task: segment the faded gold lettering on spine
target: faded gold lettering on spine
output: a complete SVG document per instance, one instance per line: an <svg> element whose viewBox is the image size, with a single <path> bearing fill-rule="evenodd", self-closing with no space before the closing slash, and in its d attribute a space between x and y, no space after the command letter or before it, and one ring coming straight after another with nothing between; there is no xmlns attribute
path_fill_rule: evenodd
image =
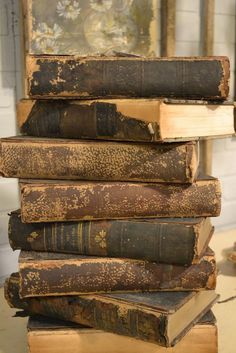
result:
<svg viewBox="0 0 236 353"><path fill-rule="evenodd" d="M60 224L60 234L61 240L63 245L61 247L64 251L64 225L62 224ZM68 237L68 236L66 233L66 242ZM59 230L58 233L59 235Z"/></svg>
<svg viewBox="0 0 236 353"><path fill-rule="evenodd" d="M78 225L74 227L71 227L71 233L70 231L71 239L72 247L77 249L79 245L79 240L77 239L78 237ZM69 235L66 229L66 239L69 239ZM63 233L61 234L64 234L64 226L63 229Z"/></svg>
<svg viewBox="0 0 236 353"><path fill-rule="evenodd" d="M88 246L87 253L90 254L90 249L92 248L93 250L93 244L91 242L91 222L89 222L88 227L88 244L87 244Z"/></svg>
<svg viewBox="0 0 236 353"><path fill-rule="evenodd" d="M43 230L43 241L45 252L47 250L46 237L46 229L44 225Z"/></svg>
<svg viewBox="0 0 236 353"><path fill-rule="evenodd" d="M82 222L80 222L77 229L78 229L78 234L77 232L78 238L78 243L80 247L81 252L83 249L83 235L82 237L83 233L83 227Z"/></svg>
<svg viewBox="0 0 236 353"><path fill-rule="evenodd" d="M56 224L53 224L52 227L52 243L53 251L56 251L57 246L56 237L56 231L55 227L56 229Z"/></svg>
<svg viewBox="0 0 236 353"><path fill-rule="evenodd" d="M106 240L107 233L106 231L102 229L101 231L97 233L95 237L95 241L99 246L99 247L103 249L107 248L107 238Z"/></svg>

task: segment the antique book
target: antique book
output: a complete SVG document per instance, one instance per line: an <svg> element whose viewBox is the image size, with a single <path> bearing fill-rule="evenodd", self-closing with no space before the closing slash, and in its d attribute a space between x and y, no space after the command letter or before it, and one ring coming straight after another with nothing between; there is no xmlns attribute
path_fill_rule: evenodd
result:
<svg viewBox="0 0 236 353"><path fill-rule="evenodd" d="M19 258L20 288L20 293L21 297L69 295L91 293L120 292L169 290L173 291L186 290L193 290L214 289L216 282L216 268L214 252L208 248L203 256L198 263L189 266L164 264L142 260L122 258L115 258L86 256L67 254L29 251L21 251Z"/></svg>
<svg viewBox="0 0 236 353"><path fill-rule="evenodd" d="M121 335L133 337L144 341L156 343L163 346L173 346L209 311L218 298L213 290L194 292L165 292L143 293L111 294L96 295L74 296L42 297L20 299L19 294L19 279L15 273L5 283L5 297L11 307L23 309L32 314L38 314L54 318L77 323Z"/></svg>
<svg viewBox="0 0 236 353"><path fill-rule="evenodd" d="M188 265L198 262L205 251L213 233L213 228L211 224L210 218L182 218L178 219L174 218L113 220L95 221L44 223L22 223L21 218L20 211L16 211L11 213L9 221L9 239L11 247L15 250L19 249L29 251L54 252L106 257L132 258L164 263Z"/></svg>
<svg viewBox="0 0 236 353"><path fill-rule="evenodd" d="M216 137L234 134L234 108L233 104L211 104L206 101L198 101L143 99L126 99L85 101L75 100L38 100L22 99L17 106L17 115L18 123L21 133L31 136L57 138L79 138L148 142L165 142L196 140L202 137Z"/></svg>
<svg viewBox="0 0 236 353"><path fill-rule="evenodd" d="M155 55L157 39L156 34L158 18L157 3L153 0L124 0L120 1L114 0L107 0L103 1L99 0L49 0L23 0L24 8L26 47L27 51L34 54L64 55L71 54L89 56L97 54L105 54L115 51L143 55Z"/></svg>
<svg viewBox="0 0 236 353"><path fill-rule="evenodd" d="M166 353L166 348L153 343L140 341L131 337L123 336L91 328L70 322L63 321L41 316L31 316L28 321L27 330L27 340L29 349L29 353L64 353L66 348L66 353L124 353L124 346L126 353ZM180 342L173 347L168 348L168 353L217 353L217 331L216 320L212 312L210 311L197 322Z"/></svg>
<svg viewBox="0 0 236 353"><path fill-rule="evenodd" d="M26 62L27 94L33 98L46 98L57 97L68 98L72 97L83 98L111 98L146 97L150 98L155 97L192 99L223 100L227 98L229 89L228 83L229 75L229 59L226 57L189 57L167 58L129 57L125 56L104 57L52 56L33 56L27 55Z"/></svg>
<svg viewBox="0 0 236 353"><path fill-rule="evenodd" d="M219 215L221 206L221 193L219 180L211 177L204 177L191 184L140 183L122 182L98 182L47 180L20 180L21 198L21 210L22 222L28 223L104 219L148 218L170 217L211 217Z"/></svg>
<svg viewBox="0 0 236 353"><path fill-rule="evenodd" d="M193 182L196 178L198 170L198 144L193 142L173 144L145 144L122 142L67 140L19 136L0 139L0 175L13 178L51 179L124 181L164 182L187 183Z"/></svg>

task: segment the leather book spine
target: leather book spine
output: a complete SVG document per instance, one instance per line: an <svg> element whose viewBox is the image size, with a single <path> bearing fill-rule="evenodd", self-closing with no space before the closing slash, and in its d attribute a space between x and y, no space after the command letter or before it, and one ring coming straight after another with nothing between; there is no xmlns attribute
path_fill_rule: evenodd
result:
<svg viewBox="0 0 236 353"><path fill-rule="evenodd" d="M160 127L158 123L160 101L153 102L146 100L143 102L135 100L132 104L130 100L94 101L62 100L20 100L17 106L17 114L18 124L22 134L31 136L57 138L88 139L116 140L125 141L152 142L161 141L160 131ZM138 118L137 115L137 104L138 106Z"/></svg>
<svg viewBox="0 0 236 353"><path fill-rule="evenodd" d="M20 298L19 292L20 288L20 281L19 274L17 271L16 273L12 273L9 278L6 279L4 285L4 296L8 304L11 308L15 308L24 310L28 310L29 306L29 302L28 299L22 300L24 299Z"/></svg>
<svg viewBox="0 0 236 353"><path fill-rule="evenodd" d="M25 255L30 260L21 259L19 264L20 280L20 293L21 297L70 295L113 292L152 291L166 290L171 291L181 291L214 289L216 280L216 268L214 255L205 255L200 259L199 263L188 266L161 264L139 260L112 258L103 258L81 257L78 259L72 256L70 259L61 259L51 260L50 256L44 260L36 258L32 260L30 252Z"/></svg>
<svg viewBox="0 0 236 353"><path fill-rule="evenodd" d="M9 238L10 244L13 250L19 249L29 251L53 252L109 257L132 258L164 263L190 265L197 258L199 258L198 247L199 228L200 224L195 225L182 222L168 222L167 218L163 221L158 219L152 221L144 220L137 221L133 220L114 220L74 222L38 223L24 224L21 220L20 212L12 212L9 221Z"/></svg>
<svg viewBox="0 0 236 353"><path fill-rule="evenodd" d="M21 181L20 185L21 189L21 212L23 223L85 220L108 219L147 218L172 217L211 217L218 216L220 212L221 202L221 198L220 185L218 179L210 179L208 180L199 180L191 184L136 183L120 182L103 182L64 182L50 181L46 182L36 181Z"/></svg>
<svg viewBox="0 0 236 353"><path fill-rule="evenodd" d="M116 142L86 141L78 141L54 139L26 138L19 138L4 138L0 140L0 175L13 178L46 179L92 180L121 181L169 182L184 183L192 183L196 177L198 166L198 144L194 143L164 144L141 144Z"/></svg>
<svg viewBox="0 0 236 353"><path fill-rule="evenodd" d="M72 97L83 98L94 98L149 97L157 97L193 99L222 100L227 98L229 88L228 84L229 74L229 61L227 57L189 58L160 58L122 57L117 58L112 57L82 58L70 56L27 56L26 65L26 75L28 79L28 95L33 98L41 98L60 97L67 98Z"/></svg>

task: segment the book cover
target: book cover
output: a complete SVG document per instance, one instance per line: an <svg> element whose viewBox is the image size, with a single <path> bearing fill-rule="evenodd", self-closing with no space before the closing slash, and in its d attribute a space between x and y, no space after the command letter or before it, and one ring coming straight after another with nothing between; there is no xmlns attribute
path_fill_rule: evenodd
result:
<svg viewBox="0 0 236 353"><path fill-rule="evenodd" d="M168 290L170 291L214 289L216 282L216 268L214 252L208 248L205 253L198 263L189 266L164 264L133 259L85 256L66 254L21 251L19 258L20 288L20 294L22 298L38 296L45 296L70 295L90 293L148 291Z"/></svg>
<svg viewBox="0 0 236 353"><path fill-rule="evenodd" d="M13 178L46 179L92 180L119 181L171 182L182 183L191 183L196 179L198 172L198 143L162 144L146 144L98 141L93 141L69 140L23 137L19 137L0 138L0 175Z"/></svg>
<svg viewBox="0 0 236 353"><path fill-rule="evenodd" d="M85 220L108 219L144 218L175 217L213 217L219 215L221 206L221 193L219 180L211 177L204 177L191 184L136 183L126 182L100 182L41 180L20 180L21 198L21 216L24 223Z"/></svg>
<svg viewBox="0 0 236 353"><path fill-rule="evenodd" d="M150 98L155 97L193 99L219 100L223 100L228 97L229 61L227 57L185 57L171 58L125 57L88 57L88 58L73 56L32 56L28 55L26 62L27 94L33 98L44 98L57 97L66 98L75 97L84 99L97 98L113 98L146 97Z"/></svg>
<svg viewBox="0 0 236 353"><path fill-rule="evenodd" d="M210 218L179 218L141 219L90 221L72 222L30 223L26 224L21 221L20 211L16 211L11 213L9 221L9 241L13 250L21 249L30 251L53 252L76 254L91 256L131 258L142 259L155 262L184 265L198 262L206 249L213 233L213 228L211 224Z"/></svg>

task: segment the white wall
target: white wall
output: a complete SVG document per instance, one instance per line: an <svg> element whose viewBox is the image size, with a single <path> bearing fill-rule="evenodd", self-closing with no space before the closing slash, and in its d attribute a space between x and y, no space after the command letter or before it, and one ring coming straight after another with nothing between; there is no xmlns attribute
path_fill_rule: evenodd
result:
<svg viewBox="0 0 236 353"><path fill-rule="evenodd" d="M222 212L220 217L212 219L217 231L224 229L236 227L236 137L232 138L214 140L213 147L213 166L212 175L220 178L223 190L222 201ZM230 96L232 100L234 96L235 55L235 33L236 27L235 23L236 5L236 0L215 0L215 15L214 19L215 23L214 38L214 55L225 55L229 56L231 64ZM176 35L176 55L200 55L200 0L177 0Z"/></svg>
<svg viewBox="0 0 236 353"><path fill-rule="evenodd" d="M22 95L21 89L22 85L21 68L20 40L19 35L19 10L18 8L19 0L0 0L0 137L16 135L15 108L15 103ZM213 175L221 178L223 189L223 200L222 215L217 219L214 222L218 230L225 228L236 227L236 138L229 138L215 141L213 151ZM176 55L199 55L200 41L200 0L177 0L177 12ZM7 234L8 212L19 207L18 189L16 180L0 178L0 281L8 274L17 268L17 253L13 253L8 244ZM214 51L215 55L228 55L231 60L231 77L233 78L234 72L235 23L235 0L216 0L215 27L215 36ZM233 94L233 80L231 82L231 97ZM157 0L157 5L160 9L160 0ZM158 34L158 44L160 44L160 37ZM158 21L160 17L160 11L158 11Z"/></svg>
<svg viewBox="0 0 236 353"><path fill-rule="evenodd" d="M222 212L219 218L215 219L215 223L217 230L236 227L236 137L234 137L215 141L213 148L213 174L221 179L223 195ZM236 4L235 0L216 0L215 27L215 32L214 55L220 55L224 54L229 56L231 65L230 95L233 99L235 89L234 85L235 69L235 37L236 25L235 20L236 8Z"/></svg>

